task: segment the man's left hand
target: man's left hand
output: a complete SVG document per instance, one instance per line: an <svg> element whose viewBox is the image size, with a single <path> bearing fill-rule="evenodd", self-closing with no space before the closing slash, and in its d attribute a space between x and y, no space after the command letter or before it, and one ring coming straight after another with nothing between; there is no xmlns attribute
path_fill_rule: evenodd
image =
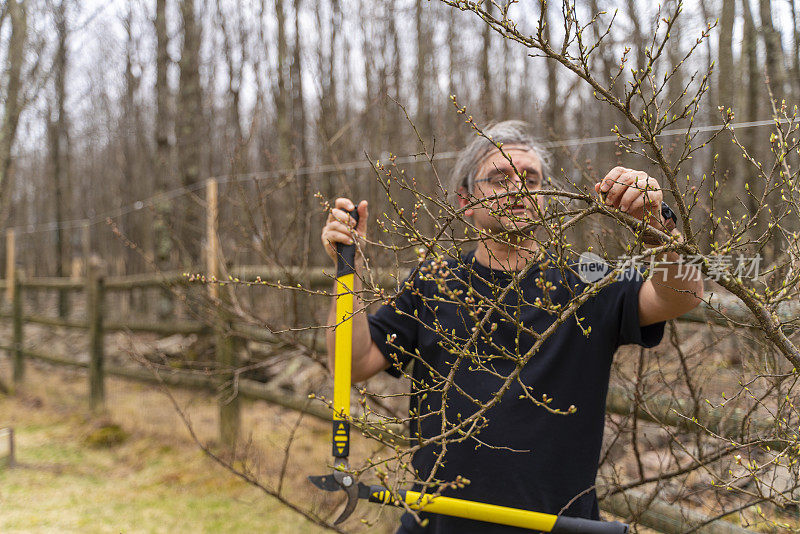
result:
<svg viewBox="0 0 800 534"><path fill-rule="evenodd" d="M595 189L604 199L605 204L610 207L618 209L640 220L646 220L651 225L659 229L663 228L661 217L661 205L663 198L663 193L656 179L649 176L645 172L622 167L614 167L600 182L595 184Z"/></svg>

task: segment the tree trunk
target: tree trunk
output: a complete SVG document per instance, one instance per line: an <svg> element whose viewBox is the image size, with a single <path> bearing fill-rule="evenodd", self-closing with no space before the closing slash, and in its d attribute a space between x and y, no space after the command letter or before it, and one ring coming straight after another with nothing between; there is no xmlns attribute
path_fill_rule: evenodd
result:
<svg viewBox="0 0 800 534"><path fill-rule="evenodd" d="M560 106L558 100L558 87L557 66L556 62L550 59L546 59L546 72L547 98L546 107L544 113L545 122L549 131L547 132L551 138L556 139L560 138L563 132ZM553 154L553 162L551 174L556 175L564 165L564 158L557 150ZM550 5L543 3L542 8L544 11L542 19L547 25L544 32L545 39L550 40L548 9Z"/></svg>
<svg viewBox="0 0 800 534"><path fill-rule="evenodd" d="M459 44L456 14L456 10L450 9L449 13L447 25L448 67L448 105L446 109L444 124L447 124L446 133L451 142L452 146L459 146L460 133L459 129L463 121L449 101L450 96L453 95L460 99L464 96L462 90L463 86L462 79L459 75L460 69L463 68Z"/></svg>
<svg viewBox="0 0 800 534"><path fill-rule="evenodd" d="M520 112L518 106L513 102L511 84L512 79L516 78L513 64L514 56L512 53L511 42L509 39L503 39L503 58L502 56L504 86L501 103L502 115L501 120L507 120L518 117L512 117L512 114Z"/></svg>
<svg viewBox="0 0 800 534"><path fill-rule="evenodd" d="M781 36L779 31L773 26L772 19L772 12L770 0L759 0L759 7L761 22L761 32L763 36L765 55L765 62L766 70L773 96L776 101L776 106L780 108L780 102L786 96L785 91L785 75L783 65L783 52L781 44Z"/></svg>
<svg viewBox="0 0 800 534"><path fill-rule="evenodd" d="M170 59L168 53L169 42L166 4L168 0L157 0L155 21L156 41L156 69L155 98L156 102L155 133L155 192L162 195L174 186L170 177L170 130L171 126L169 104L171 98L167 74ZM162 271L169 271L172 267L171 257L173 248L172 237L169 227L170 204L168 200L158 200L155 206L155 219L153 231L154 253L154 260L158 269ZM164 287L158 296L157 315L161 321L173 315L174 309L171 292Z"/></svg>
<svg viewBox="0 0 800 534"><path fill-rule="evenodd" d="M302 43L299 22L300 16L301 0L293 0L294 20L294 38L292 58L290 73L292 89L292 144L297 155L296 166L303 167L309 164L305 136L306 125L305 104L303 92L302 57ZM303 173L297 176L299 216L298 256L296 265L307 265L312 241L312 235L310 223L312 194L308 173Z"/></svg>
<svg viewBox="0 0 800 534"><path fill-rule="evenodd" d="M415 0L416 49L417 54L415 78L416 84L415 96L417 101L416 126L426 143L432 135L431 102L431 82L430 78L432 50L431 49L430 34L423 6L423 0Z"/></svg>
<svg viewBox="0 0 800 534"><path fill-rule="evenodd" d="M302 58L302 43L299 23L301 4L301 0L293 0L294 26L295 31L291 66L290 71L292 91L292 123L293 143L299 166L308 166L308 156L306 147L305 124L305 105L303 91Z"/></svg>
<svg viewBox="0 0 800 534"><path fill-rule="evenodd" d="M177 130L178 153L182 186L192 191L185 200L184 213L180 238L186 255L184 263L191 268L200 264L200 247L202 220L194 190L200 186L201 136L200 118L202 113L202 101L199 68L200 31L196 18L194 0L180 0L180 10L183 22L183 40L181 57L179 65L180 70L179 81Z"/></svg>
<svg viewBox="0 0 800 534"><path fill-rule="evenodd" d="M718 58L716 102L714 107L721 107L725 109L734 108L734 96L733 85L729 82L735 78L733 56L732 41L735 17L735 0L722 0L721 10L719 20ZM718 177L735 176L736 163L738 159L734 157L730 137L727 132L718 137L714 145L714 150L719 156L717 163Z"/></svg>
<svg viewBox="0 0 800 534"><path fill-rule="evenodd" d="M227 74L228 88L227 86L228 98L227 107L229 111L230 127L233 133L230 139L225 140L233 145L234 162L235 172L241 172L244 166L241 160L242 155L241 144L244 138L241 122L240 105L240 93L243 67L245 62L246 52L242 43L240 43L241 60L237 62L234 57L234 52L232 38L230 34L231 29L222 10L221 0L216 1L217 19L222 37L223 52ZM240 37L242 30L240 26L239 31Z"/></svg>
<svg viewBox="0 0 800 534"><path fill-rule="evenodd" d="M9 206L13 188L13 179L10 175L12 163L11 153L16 135L19 117L22 109L20 100L21 74L27 36L27 0L9 0L7 7L11 25L11 33L8 44L6 72L6 91L3 117L0 126L0 206ZM7 220L8 214L5 209L0 214L0 221Z"/></svg>
<svg viewBox="0 0 800 534"><path fill-rule="evenodd" d="M398 29L396 19L396 6L390 2L388 32L392 50L392 63L390 68L392 72L392 97L400 100L403 88L402 79L401 49ZM400 111L396 105L392 105L389 119L393 124L400 125L401 119ZM398 149L403 149L401 145Z"/></svg>
<svg viewBox="0 0 800 534"><path fill-rule="evenodd" d="M778 30L772 25L772 12L770 0L759 0L761 24L761 32L764 40L765 60L765 67L775 108L780 111L782 100L786 97L785 88L785 77L783 65L783 53L781 43L781 36ZM773 230L770 245L766 248L767 256L765 260L768 264L774 261L782 252L781 233ZM768 194L767 205L780 202L775 194ZM778 221L774 219L775 215L770 214L777 226ZM767 108L772 114L772 105Z"/></svg>
<svg viewBox="0 0 800 534"><path fill-rule="evenodd" d="M712 48L712 39L705 39L707 60L703 70L707 72L713 68L712 64L715 59L715 54ZM713 104L704 106L706 115L705 120L707 124L717 124L719 121L719 114ZM706 0L700 0L699 4L701 9L702 21L712 22L715 18L710 11ZM708 90L705 96L706 102L712 103L717 102L715 84L709 82ZM714 150L708 151L708 161L702 165L704 169L711 169L714 165Z"/></svg>
<svg viewBox="0 0 800 534"><path fill-rule="evenodd" d="M792 64L791 88L793 95L793 100L795 103L800 101L800 18L798 18L798 10L796 6L796 0L790 0L792 16L793 40L793 48L791 60Z"/></svg>
<svg viewBox="0 0 800 534"><path fill-rule="evenodd" d="M292 137L290 108L291 104L287 71L289 67L287 45L285 12L282 0L275 0L275 5L277 25L277 69L276 86L273 92L275 104L278 140L278 160L280 168L288 168L292 165L291 144Z"/></svg>
<svg viewBox="0 0 800 534"><path fill-rule="evenodd" d="M330 144L339 127L339 116L336 93L337 88L336 63L338 40L341 24L341 11L338 2L333 2L329 20L327 24L329 31L329 39L328 46L318 46L317 51L317 60L320 79L320 90L318 107L320 111L317 127L321 140L321 156L324 164L338 159ZM318 27L322 28L326 23L322 18L323 13L320 3L315 3L315 16ZM324 185L324 195L331 200L335 193L331 180L327 180Z"/></svg>
<svg viewBox="0 0 800 534"><path fill-rule="evenodd" d="M746 62L742 69L747 73L744 77L746 81L745 92L744 120L750 122L758 120L760 103L759 93L762 86L762 76L759 71L758 56L757 30L752 15L750 0L741 0L744 22L742 48L741 55ZM760 183L749 179L754 174L749 170L743 173L743 180L749 184L751 195L745 196L748 208L752 214L756 213L758 208L758 199L763 189ZM758 138L758 128L749 128L742 133L743 145L753 154L756 150ZM754 228L755 235L760 234L762 225L760 220L763 216L759 215ZM741 156L737 152L737 158Z"/></svg>
<svg viewBox="0 0 800 534"><path fill-rule="evenodd" d="M67 43L68 33L66 13L67 5L67 0L62 0L55 8L54 14L57 38L57 44L53 68L56 111L55 121L51 117L50 139L51 159L53 167L54 213L56 221L61 221L65 219L65 198L63 193L68 177L68 127L65 107L66 93L65 85L67 62ZM65 273L65 246L63 230L60 224L55 227L54 251L55 255L55 277L63 277ZM58 296L58 309L59 317L66 319L69 312L68 292L60 290Z"/></svg>
<svg viewBox="0 0 800 534"><path fill-rule="evenodd" d="M678 21L672 28L671 35L668 46L669 69L675 69L683 59L685 53L681 48L682 22ZM683 68L678 67L674 72L670 70L671 76L668 82L668 100L671 105L680 100L684 89L685 81L683 74ZM669 0L667 6L671 17L685 17L685 14L678 15L677 10L679 6L677 0ZM677 104L673 108L673 113L681 110Z"/></svg>
<svg viewBox="0 0 800 534"><path fill-rule="evenodd" d="M491 82L490 62L491 42L492 31L490 25L483 25L482 41L482 45L479 58L479 67L478 65L480 80L480 107L484 121L490 120L494 117L493 94ZM492 13L492 3L488 3L486 8L489 13Z"/></svg>
<svg viewBox="0 0 800 534"><path fill-rule="evenodd" d="M120 190L121 196L120 203L125 204L129 199L140 198L139 191L140 180L137 180L136 172L137 148L137 107L135 103L135 96L139 79L133 74L133 56L136 45L133 40L133 12L129 4L128 12L124 23L126 31L125 62L124 78L125 82L125 92L123 102L124 115L121 119L122 133L122 146L124 159L123 178ZM138 252L128 248L125 253L125 267L136 272L135 266L140 262L140 256ZM124 219L119 222L124 233L131 236L133 241L139 243L143 242L139 225L132 225L128 228L122 227ZM129 274L132 272L123 272L122 274Z"/></svg>

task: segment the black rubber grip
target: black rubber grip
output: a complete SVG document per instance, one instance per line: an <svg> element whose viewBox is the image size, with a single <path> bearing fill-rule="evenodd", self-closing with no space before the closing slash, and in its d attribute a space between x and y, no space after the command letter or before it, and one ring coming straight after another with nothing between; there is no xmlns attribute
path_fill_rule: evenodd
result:
<svg viewBox="0 0 800 534"><path fill-rule="evenodd" d="M332 437L332 455L337 458L347 458L349 455L349 448L350 426L349 421L339 420L333 420Z"/></svg>
<svg viewBox="0 0 800 534"><path fill-rule="evenodd" d="M391 503L391 494L386 487L378 485L371 485L363 487L366 491L362 493L360 490L359 498L365 498L374 503ZM400 498L405 499L405 490L400 490Z"/></svg>
<svg viewBox="0 0 800 534"><path fill-rule="evenodd" d="M336 243L337 267L336 276L337 278L347 274L355 273L355 258L356 248L355 244L350 245L346 245L342 243ZM357 226L359 219L357 208L349 212L350 216L354 219Z"/></svg>
<svg viewBox="0 0 800 534"><path fill-rule="evenodd" d="M606 522L577 518L559 516L550 532L564 534L626 534L629 528L628 525L620 522Z"/></svg>

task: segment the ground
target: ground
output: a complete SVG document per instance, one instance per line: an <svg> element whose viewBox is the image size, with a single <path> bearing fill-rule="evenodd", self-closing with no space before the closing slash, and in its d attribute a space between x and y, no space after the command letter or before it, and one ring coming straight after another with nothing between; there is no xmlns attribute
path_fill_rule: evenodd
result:
<svg viewBox="0 0 800 534"><path fill-rule="evenodd" d="M312 533L325 531L215 463L199 449L166 393L152 386L108 377L106 411L95 415L88 410L88 380L85 372L29 361L25 383L14 397L0 396L0 427L15 427L20 468L3 470L2 460L7 452L0 433L0 532L225 532ZM273 490L278 485L288 443L292 443L286 464L283 491L287 499L328 519L334 518L342 497L318 492L305 480L308 474L324 474L330 459L330 424L305 416L298 426L299 414L260 402L243 402L243 412L247 462L236 461L237 467L246 467ZM676 449L667 447L668 435L656 425L639 423L637 433L642 453L637 458L631 452L631 433L626 417L614 416L608 419L607 445L614 444L604 474L611 468L624 479L637 477L641 467L646 475L668 471ZM701 388L700 397L720 402L720 391L733 391L743 369L730 363L725 356L736 351L723 343L740 340L730 336L708 340L699 327L687 326L682 330L680 345L690 359L689 374ZM683 373L666 342L643 357L635 347L621 350L616 359L615 383L632 389L630 380L643 376L642 392L686 396L677 379ZM178 406L189 415L200 442L216 450L217 408L213 394L173 389ZM25 343L35 350L86 361L85 333L27 325ZM285 369L271 379L300 393L312 391L330 395L330 380L323 368L293 366L279 360ZM393 533L399 511L361 503L354 517L343 526L347 532ZM120 363L132 364L131 354L147 351L151 344L164 352L168 340L121 333L106 336L106 357ZM678 499L704 513L713 514L716 502L705 502L697 496L710 482L702 471L674 486L666 485L660 491L661 498ZM351 458L373 458L379 446L355 436ZM386 382L370 383L370 391L407 390L408 386L378 376ZM6 354L0 354L0 376L7 384L11 365ZM624 430L620 441L609 440L621 426ZM405 405L406 397L384 400ZM8 324L2 324L0 334L8 338ZM364 517L377 523L365 526L358 521ZM653 532L638 526L638 533ZM763 532L776 532L764 525Z"/></svg>
<svg viewBox="0 0 800 534"><path fill-rule="evenodd" d="M0 469L0 533L138 532L218 532L313 533L326 531L239 479L207 457L195 443L166 395L157 389L123 380L107 379L107 412L96 416L88 412L86 373L38 364L28 364L25 385L16 397L0 397L0 427L13 426L16 434L18 469ZM305 480L305 475L325 472L328 424L305 417L291 449L284 488L288 498L303 505L312 504L325 518L336 512L336 500L319 496ZM250 466L263 482L274 485L280 471L287 439L298 415L259 402L245 404L243 428L250 429ZM178 405L186 409L201 440L214 446L216 427L216 408L208 394L176 391ZM370 529L371 533L389 531L392 520L383 513L382 523ZM0 376L9 376L8 360L0 357ZM7 455L7 444L0 444L0 457ZM346 523L360 530L356 519Z"/></svg>

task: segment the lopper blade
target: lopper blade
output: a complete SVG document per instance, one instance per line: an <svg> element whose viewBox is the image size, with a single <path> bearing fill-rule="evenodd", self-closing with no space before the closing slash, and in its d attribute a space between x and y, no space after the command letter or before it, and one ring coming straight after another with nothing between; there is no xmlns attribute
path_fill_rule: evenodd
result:
<svg viewBox="0 0 800 534"><path fill-rule="evenodd" d="M309 476L307 477L310 482L320 489L331 492L336 491L342 489L341 485L336 481L333 475L323 475L321 476Z"/></svg>
<svg viewBox="0 0 800 534"><path fill-rule="evenodd" d="M354 511L358 501L359 493L358 488L356 484L353 484L348 487L343 487L343 488L347 495L347 502L344 509L338 518L333 522L336 526L348 518Z"/></svg>

